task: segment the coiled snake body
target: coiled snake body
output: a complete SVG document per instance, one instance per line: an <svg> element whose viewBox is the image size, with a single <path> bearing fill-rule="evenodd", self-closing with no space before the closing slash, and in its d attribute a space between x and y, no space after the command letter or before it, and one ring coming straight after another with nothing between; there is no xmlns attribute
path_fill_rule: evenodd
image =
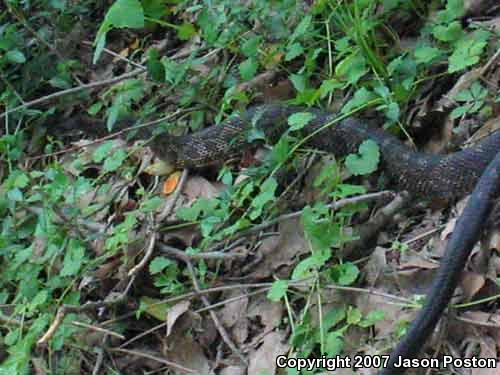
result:
<svg viewBox="0 0 500 375"><path fill-rule="evenodd" d="M253 107L238 116L233 117L220 124L187 136L173 137L157 136L150 144L156 156L180 167L195 167L211 163L216 160L223 161L235 154L239 154L249 143L246 131L254 127L263 132L269 141L274 142L288 129L287 120L290 115L299 112L309 112L313 118L299 133L307 138L307 145L340 156L358 152L359 144L368 139L375 141L380 149L382 166L402 190L407 190L411 193L431 198L449 199L459 197L474 191L462 216L459 220L448 245L426 303L400 343L391 355L388 367L381 371L382 375L402 374L406 369L394 367L399 357L412 358L417 356L449 301L458 282L460 273L466 262L473 245L477 240L482 225L500 191L500 131L495 132L474 147L447 155L433 155L414 151L396 138L355 118L347 118L335 124L326 125L334 122L334 115L321 110L299 108L282 104L274 104ZM151 132L146 129L140 129L135 136L142 139L150 136ZM81 127L81 120L65 125L70 128ZM81 130L94 134L97 128L88 127Z"/></svg>

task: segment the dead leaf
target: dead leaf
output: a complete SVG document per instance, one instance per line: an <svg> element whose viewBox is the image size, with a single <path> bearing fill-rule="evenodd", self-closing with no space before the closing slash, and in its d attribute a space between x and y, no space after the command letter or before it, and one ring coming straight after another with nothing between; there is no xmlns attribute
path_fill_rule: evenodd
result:
<svg viewBox="0 0 500 375"><path fill-rule="evenodd" d="M192 337L185 332L180 332L176 330L167 340L167 345L164 349L165 356L171 361L177 364L195 371L196 374L203 375L207 375L211 374L210 369L210 364L201 347ZM170 369L176 374L183 375L192 374L174 368Z"/></svg>
<svg viewBox="0 0 500 375"><path fill-rule="evenodd" d="M465 294L466 298L469 299L475 296L484 286L486 282L486 279L484 275L472 272L463 272L462 275L460 285Z"/></svg>
<svg viewBox="0 0 500 375"><path fill-rule="evenodd" d="M176 304L168 310L167 315L167 338L172 332L172 330L177 319L187 311L188 311L190 304L190 302L186 300L187 301L182 301Z"/></svg>
<svg viewBox="0 0 500 375"><path fill-rule="evenodd" d="M218 196L220 192L226 188L224 184L216 182L211 182L204 178L199 176L193 176L188 178L183 188L182 193L187 196L188 200L191 201L201 197L210 199Z"/></svg>
<svg viewBox="0 0 500 375"><path fill-rule="evenodd" d="M373 252L369 258L364 270L366 275L366 278L368 285L373 287L382 273L384 269L387 265L386 253L386 249L381 247L377 247Z"/></svg>
<svg viewBox="0 0 500 375"><path fill-rule="evenodd" d="M500 129L500 116L489 119L481 127L481 128L477 130L471 138L467 141L465 145L467 146L470 144L474 144L487 137L492 133Z"/></svg>
<svg viewBox="0 0 500 375"><path fill-rule="evenodd" d="M232 365L226 367L220 371L220 375L246 375L246 367L240 366L236 366Z"/></svg>
<svg viewBox="0 0 500 375"><path fill-rule="evenodd" d="M248 338L248 323L247 319L248 297L244 297L225 304L223 308L220 311L220 315L221 321L226 328L231 328L232 335L237 343L241 344ZM246 291L242 290L235 290L225 293L223 299L229 299L235 297L239 297Z"/></svg>
<svg viewBox="0 0 500 375"><path fill-rule="evenodd" d="M257 350L250 353L250 361L248 370L248 374L251 375L265 373L269 375L272 375L276 373L276 357L284 354L289 350L289 346L286 342L286 334L282 331L278 331L276 332L271 332L264 337L263 343Z"/></svg>
<svg viewBox="0 0 500 375"><path fill-rule="evenodd" d="M248 309L248 317L253 318L258 317L260 321L264 327L264 332L267 332L279 326L283 315L283 307L281 303L277 302L273 302L268 299L265 295L260 295L251 299Z"/></svg>
<svg viewBox="0 0 500 375"><path fill-rule="evenodd" d="M173 173L164 181L162 191L164 195L169 195L174 192L179 182L179 180L182 174L182 172L178 171Z"/></svg>
<svg viewBox="0 0 500 375"><path fill-rule="evenodd" d="M259 249L264 258L262 262L256 270L250 276L259 279L268 277L281 267L293 265L301 255L309 252L309 248L307 242L304 237L303 230L299 219L283 221L279 226L279 236L275 237L269 237L264 239ZM290 270L284 270L285 275L279 275L287 278Z"/></svg>

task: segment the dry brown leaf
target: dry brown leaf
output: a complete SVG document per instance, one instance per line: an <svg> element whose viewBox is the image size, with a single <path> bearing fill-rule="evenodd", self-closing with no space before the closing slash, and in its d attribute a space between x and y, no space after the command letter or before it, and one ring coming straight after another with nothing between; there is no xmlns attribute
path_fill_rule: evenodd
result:
<svg viewBox="0 0 500 375"><path fill-rule="evenodd" d="M174 326L178 318L185 313L189 309L190 303L189 301L181 301L169 309L167 315L167 337L171 334Z"/></svg>
<svg viewBox="0 0 500 375"><path fill-rule="evenodd" d="M466 145L470 144L474 144L489 136L492 133L500 129L500 116L494 118L492 118L487 121L482 125L480 129L478 129L466 144Z"/></svg>
<svg viewBox="0 0 500 375"><path fill-rule="evenodd" d="M232 335L238 343L242 343L248 338L248 323L247 319L248 297L244 297L225 304L219 313L221 321L226 328L232 328ZM228 299L241 296L246 291L242 290L233 290L224 294L224 299Z"/></svg>
<svg viewBox="0 0 500 375"><path fill-rule="evenodd" d="M487 241L486 248L493 250L496 250L498 253L500 250L500 228L498 229L494 229L490 235Z"/></svg>
<svg viewBox="0 0 500 375"><path fill-rule="evenodd" d="M250 352L249 356L250 360L248 371L248 375L255 375L263 373L270 375L276 374L276 357L284 354L289 350L289 346L286 342L286 333L282 331L278 331L276 332L271 332L264 337L263 344L255 351Z"/></svg>
<svg viewBox="0 0 500 375"><path fill-rule="evenodd" d="M248 309L248 317L253 318L258 317L263 325L264 327L264 332L268 332L278 326L281 322L283 314L283 307L281 303L277 302L273 302L268 299L265 295L258 295L250 301Z"/></svg>
<svg viewBox="0 0 500 375"><path fill-rule="evenodd" d="M246 375L246 367L240 366L230 365L220 370L219 374L222 375Z"/></svg>
<svg viewBox="0 0 500 375"><path fill-rule="evenodd" d="M185 333L182 333L176 330L167 340L167 345L164 349L164 353L168 360L189 369L194 370L195 373L201 375L207 375L211 374L210 369L210 364L201 346L190 336ZM176 374L183 375L191 374L171 367L171 371Z"/></svg>
<svg viewBox="0 0 500 375"><path fill-rule="evenodd" d="M283 221L279 226L279 236L275 237L269 237L264 239L259 249L264 258L262 262L256 270L250 276L254 278L259 279L268 277L281 267L292 265L301 255L309 252L309 247L304 237L302 226L299 219ZM287 277L290 271L286 269L281 276Z"/></svg>
<svg viewBox="0 0 500 375"><path fill-rule="evenodd" d="M376 247L376 248L371 255L364 269L365 274L368 285L372 287L375 285L379 277L387 265L386 249L381 247Z"/></svg>
<svg viewBox="0 0 500 375"><path fill-rule="evenodd" d="M216 197L219 193L225 189L225 185L221 183L215 182L211 182L204 178L199 176L193 176L188 178L184 186L182 191L184 195L186 195L189 201L195 200L200 197L211 199Z"/></svg>
<svg viewBox="0 0 500 375"><path fill-rule="evenodd" d="M460 285L465 294L466 298L469 299L475 296L484 286L486 282L485 275L472 272L463 272L462 275Z"/></svg>
<svg viewBox="0 0 500 375"><path fill-rule="evenodd" d="M497 363L496 368L491 368L487 369L481 368L476 368L472 369L472 375L494 375L498 374L498 368L500 365L498 358L498 353L496 349L496 345L494 340L488 336L481 335L478 339L479 339L480 351L478 358L497 358Z"/></svg>
<svg viewBox="0 0 500 375"><path fill-rule="evenodd" d="M165 195L169 195L174 192L179 182L179 180L183 172L177 171L173 173L164 181L163 186L162 193Z"/></svg>

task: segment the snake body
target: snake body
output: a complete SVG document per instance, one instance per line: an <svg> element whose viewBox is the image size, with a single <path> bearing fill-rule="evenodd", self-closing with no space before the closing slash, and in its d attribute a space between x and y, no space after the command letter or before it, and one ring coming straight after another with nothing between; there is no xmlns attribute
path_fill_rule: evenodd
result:
<svg viewBox="0 0 500 375"><path fill-rule="evenodd" d="M198 167L217 160L222 161L233 155L240 153L250 143L247 139L247 131L253 127L263 132L270 142L275 142L288 128L287 120L290 115L300 112L307 112L315 117L299 132L301 137L309 137L305 145L331 153L337 156L344 156L350 153L357 153L361 143L368 139L375 141L380 149L382 169L391 176L401 190L405 190L432 198L448 199L462 196L471 192L485 168L500 149L500 131L496 131L473 148L469 148L447 155L435 155L415 151L395 137L373 126L362 120L350 117L333 124L335 116L326 111L315 109L306 109L280 104L273 104L253 107L243 113L220 124L189 135L177 137L157 137L152 143L153 150L161 158L166 159L181 167Z"/></svg>
<svg viewBox="0 0 500 375"><path fill-rule="evenodd" d="M306 145L341 156L357 152L361 143L368 139L375 141L380 149L382 167L392 178L400 188L414 194L432 198L447 199L460 197L474 190L463 215L459 220L448 245L436 278L432 286L426 303L404 337L391 355L388 367L381 371L381 375L402 374L406 369L394 367L399 358L412 358L416 357L448 304L473 245L477 240L482 225L492 206L493 199L500 194L500 130L494 132L474 147L446 155L437 155L422 153L412 149L393 136L370 125L362 120L350 117L335 123L335 116L323 110L298 108L284 104L273 104L253 107L241 114L230 118L220 124L189 135L175 137L157 136L150 144L156 156L180 167L198 167L216 161L223 161L240 152L251 143L248 139L248 131L254 128L263 132L268 140L274 142L289 129L287 121L290 115L300 112L307 112L313 118L301 129L294 132L300 137L307 137ZM65 124L67 129L77 126L87 133L95 133L104 126L87 126L82 129L82 119ZM140 139L152 136L150 130L141 128L135 136ZM129 123L122 123L118 126L122 128Z"/></svg>

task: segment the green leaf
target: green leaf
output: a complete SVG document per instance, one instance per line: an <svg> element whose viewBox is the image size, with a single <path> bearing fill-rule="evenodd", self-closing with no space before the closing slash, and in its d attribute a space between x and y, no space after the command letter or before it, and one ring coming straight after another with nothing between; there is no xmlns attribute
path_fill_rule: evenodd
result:
<svg viewBox="0 0 500 375"><path fill-rule="evenodd" d="M141 3L137 0L116 0L113 4L108 11L105 17L104 23L112 26L118 28L144 28L144 16L143 9Z"/></svg>
<svg viewBox="0 0 500 375"><path fill-rule="evenodd" d="M289 78L291 81L293 85L298 92L302 92L306 89L307 85L307 80L305 76L304 75L292 74Z"/></svg>
<svg viewBox="0 0 500 375"><path fill-rule="evenodd" d="M193 36L196 34L196 30L193 24L187 23L182 23L177 30L177 36L178 36L180 40L188 40Z"/></svg>
<svg viewBox="0 0 500 375"><path fill-rule="evenodd" d="M435 26L432 32L433 36L437 39L444 42L450 42L455 41L461 38L464 33L460 21L455 21L446 26L442 25Z"/></svg>
<svg viewBox="0 0 500 375"><path fill-rule="evenodd" d="M71 239L67 247L63 263L63 267L59 274L62 276L72 276L77 274L81 268L84 262L85 250L82 243L79 240Z"/></svg>
<svg viewBox="0 0 500 375"><path fill-rule="evenodd" d="M222 219L218 217L214 216L210 216L205 218L200 222L200 227L202 234L203 238L207 238L210 236L216 225L222 222Z"/></svg>
<svg viewBox="0 0 500 375"><path fill-rule="evenodd" d="M149 75L151 76L154 81L161 83L165 82L165 70L164 66L160 60L159 51L153 48L148 51L149 53L147 63L147 67Z"/></svg>
<svg viewBox="0 0 500 375"><path fill-rule="evenodd" d="M367 328L374 325L375 323L384 319L385 317L385 311L381 310L373 310L368 313L368 314L358 325L363 328Z"/></svg>
<svg viewBox="0 0 500 375"><path fill-rule="evenodd" d="M346 315L346 311L345 307L341 306L339 307L335 307L333 308L324 316L323 321L323 328L326 332L327 331L331 329L341 322L341 321L345 319Z"/></svg>
<svg viewBox="0 0 500 375"><path fill-rule="evenodd" d="M358 185L346 184L338 184L337 187L337 191L333 193L335 198L345 198L349 196L362 194L366 193L366 188L362 186Z"/></svg>
<svg viewBox="0 0 500 375"><path fill-rule="evenodd" d="M289 154L291 150L290 142L290 138L287 136L282 136L280 139L273 147L271 156L272 160L275 164L276 165L284 163L287 161Z"/></svg>
<svg viewBox="0 0 500 375"><path fill-rule="evenodd" d="M93 59L93 63L96 63L105 45L107 32L113 28L124 28L128 27L133 28L144 28L144 12L141 3L137 0L116 0L110 8L107 13L104 20L97 33L95 42L96 46Z"/></svg>
<svg viewBox="0 0 500 375"><path fill-rule="evenodd" d="M310 26L311 25L312 17L311 15L306 15L301 21L295 29L295 30L290 39L292 41L302 36L306 33Z"/></svg>
<svg viewBox="0 0 500 375"><path fill-rule="evenodd" d="M478 41L473 37L469 37L460 40L456 45L456 47L453 53L449 59L449 63L448 72L453 73L464 69L479 62L481 53L483 52L484 48L487 44L485 41Z"/></svg>
<svg viewBox="0 0 500 375"><path fill-rule="evenodd" d="M438 48L427 45L424 44L417 47L414 52L415 58L417 63L420 64L427 64L441 56L442 54L441 50Z"/></svg>
<svg viewBox="0 0 500 375"><path fill-rule="evenodd" d="M452 111L450 114L451 119L456 119L461 117L465 115L469 112L470 107L467 105L463 105L465 106L460 106L452 110Z"/></svg>
<svg viewBox="0 0 500 375"><path fill-rule="evenodd" d="M311 277L322 267L331 256L331 251L318 251L311 256L305 259L298 263L293 272L291 279L294 280L299 280Z"/></svg>
<svg viewBox="0 0 500 375"><path fill-rule="evenodd" d="M347 313L347 323L350 324L358 324L361 320L362 319L362 315L361 311L357 308L349 308L348 312Z"/></svg>
<svg viewBox="0 0 500 375"><path fill-rule="evenodd" d="M348 113L366 104L376 97L374 93L368 90L364 86L363 88L358 89L353 96L353 98L348 101L344 106L341 111L344 114Z"/></svg>
<svg viewBox="0 0 500 375"><path fill-rule="evenodd" d="M11 50L6 53L5 56L8 61L12 63L21 64L26 62L26 58L22 52L16 49L17 50Z"/></svg>
<svg viewBox="0 0 500 375"><path fill-rule="evenodd" d="M17 188L15 188L10 190L9 190L7 194L7 198L12 201L17 201L19 202L23 200L23 194L21 190Z"/></svg>
<svg viewBox="0 0 500 375"><path fill-rule="evenodd" d="M156 257L150 262L149 267L149 271L152 276L161 272L166 268L174 264L170 259L163 257L159 256L157 257Z"/></svg>
<svg viewBox="0 0 500 375"><path fill-rule="evenodd" d="M252 37L244 41L241 45L241 50L244 55L249 58L256 58L258 54L258 48L261 42L262 38L259 36L252 36Z"/></svg>
<svg viewBox="0 0 500 375"><path fill-rule="evenodd" d="M345 164L349 171L354 175L365 175L374 172L377 168L380 158L380 152L377 143L372 140L367 140L362 142L359 148L359 154L357 155L352 154L347 156L346 159Z"/></svg>
<svg viewBox="0 0 500 375"><path fill-rule="evenodd" d="M140 209L143 212L151 212L159 208L164 201L164 199L160 197L153 197L151 198L141 202Z"/></svg>
<svg viewBox="0 0 500 375"><path fill-rule="evenodd" d="M347 262L342 264L338 264L332 267L330 275L331 275L332 280L336 283L340 285L344 285L344 286L353 284L359 276L359 270L355 264Z"/></svg>
<svg viewBox="0 0 500 375"><path fill-rule="evenodd" d="M273 283L270 290L268 291L267 296L268 299L274 302L278 302L279 300L285 296L288 288L288 284L287 280L277 280L273 282Z"/></svg>
<svg viewBox="0 0 500 375"><path fill-rule="evenodd" d="M313 113L307 112L298 112L289 116L288 120L289 128L292 131L299 130L306 126L309 123L316 117Z"/></svg>
<svg viewBox="0 0 500 375"><path fill-rule="evenodd" d="M115 171L121 166L123 162L127 157L127 152L124 150L119 150L111 154L105 161L103 165L103 170L106 172L111 172Z"/></svg>
<svg viewBox="0 0 500 375"><path fill-rule="evenodd" d="M319 89L321 98L323 99L324 98L336 89L341 88L345 85L339 81L335 79L329 79L331 80L327 80L323 81Z"/></svg>
<svg viewBox="0 0 500 375"><path fill-rule="evenodd" d="M99 145L95 150L93 154L93 161L97 163L99 163L103 161L111 151L113 147L113 141L108 141Z"/></svg>
<svg viewBox="0 0 500 375"><path fill-rule="evenodd" d="M88 108L87 113L92 116L94 116L102 109L103 105L104 104L100 101L93 104Z"/></svg>
<svg viewBox="0 0 500 375"><path fill-rule="evenodd" d="M340 332L328 332L327 336L326 337L325 344L324 348L325 352L324 354L330 357L334 357L340 354L341 354L342 351L344 347L344 342L342 336Z"/></svg>
<svg viewBox="0 0 500 375"><path fill-rule="evenodd" d="M71 83L67 80L61 77L56 76L56 77L51 78L49 81L49 83L52 87L62 89L67 89L71 87Z"/></svg>
<svg viewBox="0 0 500 375"><path fill-rule="evenodd" d="M251 205L253 208L249 215L250 219L254 220L260 216L265 205L270 201L274 200L275 196L275 192L278 185L275 179L269 176L263 183L260 187L260 191L258 195L253 199Z"/></svg>
<svg viewBox="0 0 500 375"><path fill-rule="evenodd" d="M355 84L363 76L368 72L368 68L364 57L361 53L357 52L352 54L351 54L338 63L335 69L336 75L346 79L348 84Z"/></svg>
<svg viewBox="0 0 500 375"><path fill-rule="evenodd" d="M297 42L287 47L287 52L285 56L285 61L290 61L303 54L304 50L304 49L300 43Z"/></svg>
<svg viewBox="0 0 500 375"><path fill-rule="evenodd" d="M25 173L21 172L19 172L15 177L13 186L16 187L20 188L24 188L28 186L29 182L29 178Z"/></svg>
<svg viewBox="0 0 500 375"><path fill-rule="evenodd" d="M464 0L448 0L446 6L445 10L443 10L437 13L437 21L444 23L448 23L463 16L465 13L464 4Z"/></svg>
<svg viewBox="0 0 500 375"><path fill-rule="evenodd" d="M241 63L239 66L239 71L241 76L243 80L247 81L253 78L255 75L258 69L258 61L252 58L249 58Z"/></svg>
<svg viewBox="0 0 500 375"><path fill-rule="evenodd" d="M145 312L160 321L165 321L167 317L168 311L170 310L170 306L167 303L163 302L159 299L153 298L146 296L142 296L140 299L140 305L139 310Z"/></svg>
<svg viewBox="0 0 500 375"><path fill-rule="evenodd" d="M383 0L383 4L384 12L389 12L397 7L403 0Z"/></svg>

